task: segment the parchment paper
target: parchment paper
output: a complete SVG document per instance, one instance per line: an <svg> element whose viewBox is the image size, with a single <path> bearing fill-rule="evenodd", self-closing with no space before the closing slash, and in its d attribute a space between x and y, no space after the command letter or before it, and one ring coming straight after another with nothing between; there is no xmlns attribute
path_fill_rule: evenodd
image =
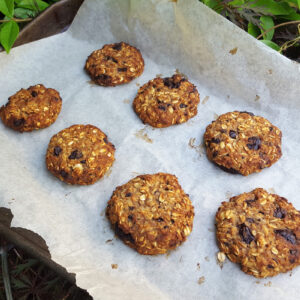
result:
<svg viewBox="0 0 300 300"><path fill-rule="evenodd" d="M220 203L235 195L261 187L285 197L300 209L299 119L300 107L299 65L276 53L195 0L182 0L175 2L152 0L87 0L81 8L71 28L65 33L13 49L9 55L0 54L0 105L5 104L8 97L21 88L40 83L58 90L63 98L63 108L56 122L49 128L34 132L20 134L0 125L0 205L11 209L14 215L13 225L33 230L45 239L54 260L76 274L77 284L88 291L96 299L299 299L300 267L291 272L262 280L244 274L237 265L227 260L222 270L216 262L217 245L215 240L214 217ZM140 255L116 239L104 214L105 206L115 188L141 173L155 173L160 171L175 174L195 206L194 230L186 242L171 254L152 257ZM202 144L205 128L217 115L234 110L246 110L265 117L283 131L283 156L273 167L247 177L225 173L207 160ZM116 160L109 174L92 186L70 186L61 182L46 170L45 155L48 143L53 134L71 125L80 123L98 125L116 146ZM130 106L140 86L157 75L170 76L177 70L185 74L198 88L201 98L198 115L187 123L163 129L153 129L142 124ZM101 48L105 43L127 41L141 50L145 60L145 71L141 77L126 85L110 88L93 85L83 69L86 58L93 50ZM198 281L202 275L205 279L201 285ZM112 269L111 264L118 264L118 269Z"/></svg>

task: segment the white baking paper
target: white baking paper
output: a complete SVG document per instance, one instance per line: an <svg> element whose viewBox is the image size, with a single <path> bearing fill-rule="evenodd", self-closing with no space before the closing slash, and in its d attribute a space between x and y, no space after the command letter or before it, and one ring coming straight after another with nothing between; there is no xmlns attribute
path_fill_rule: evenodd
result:
<svg viewBox="0 0 300 300"><path fill-rule="evenodd" d="M161 1L157 0L85 0L71 28L65 33L13 49L9 55L2 53L0 57L0 105L5 104L8 97L21 88L40 83L58 90L63 100L62 110L56 122L49 128L34 132L19 134L0 124L0 205L11 209L14 215L13 226L23 227L38 233L46 240L53 260L75 273L77 284L88 291L96 299L276 299L299 299L300 268L295 268L293 272L262 280L244 274L237 265L227 260L221 270L216 261L217 246L215 238L214 217L219 205L230 197L260 187L285 197L300 209L299 117L300 111L300 66L265 46L196 0ZM143 256L126 246L115 237L104 214L106 204L115 188L139 174L160 172L174 173L195 206L194 230L186 242L168 255ZM205 128L216 116L234 110L246 110L265 117L283 131L283 156L276 164L260 173L245 177L225 173L207 160L202 144ZM46 170L45 155L48 143L53 134L71 125L82 123L95 125L102 129L116 146L116 160L109 174L92 186L71 186L61 182ZM131 105L139 87L157 75L170 76L177 70L185 74L198 88L201 98L197 116L184 124L162 129L154 129L144 125L134 113ZM145 60L145 70L142 76L126 85L106 88L92 84L83 69L86 58L93 50L101 48L105 43L125 41L139 48ZM118 269L112 269L111 264L118 264Z"/></svg>

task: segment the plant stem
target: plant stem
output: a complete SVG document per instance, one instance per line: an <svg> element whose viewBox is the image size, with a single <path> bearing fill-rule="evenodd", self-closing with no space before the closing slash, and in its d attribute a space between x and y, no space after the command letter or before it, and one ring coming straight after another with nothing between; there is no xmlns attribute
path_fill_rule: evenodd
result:
<svg viewBox="0 0 300 300"><path fill-rule="evenodd" d="M4 23L8 22L12 20L18 23L27 22L31 21L33 19L31 18L20 19L16 18L11 18L13 19L4 20L0 20L0 23Z"/></svg>
<svg viewBox="0 0 300 300"><path fill-rule="evenodd" d="M290 22L286 22L279 24L278 24L268 29L262 33L256 38L259 39L265 35L265 34L274 29L284 26L292 24L300 24L300 21L288 21Z"/></svg>
<svg viewBox="0 0 300 300"><path fill-rule="evenodd" d="M3 280L5 288L6 298L8 300L13 300L11 289L10 281L9 276L7 260L7 252L5 248L6 247L1 246L0 249L1 258L2 262L2 268Z"/></svg>

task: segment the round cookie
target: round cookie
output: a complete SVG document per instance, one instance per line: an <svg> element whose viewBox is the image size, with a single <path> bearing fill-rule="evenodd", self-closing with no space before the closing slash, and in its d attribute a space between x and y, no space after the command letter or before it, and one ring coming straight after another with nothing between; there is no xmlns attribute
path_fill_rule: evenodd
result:
<svg viewBox="0 0 300 300"><path fill-rule="evenodd" d="M136 48L124 42L109 44L103 46L103 48L95 51L88 57L85 65L85 69L90 76L93 81L98 84L104 86L114 86L122 84L129 82L143 73L144 67L144 61L140 51Z"/></svg>
<svg viewBox="0 0 300 300"><path fill-rule="evenodd" d="M158 173L151 175L144 175L138 176L122 186L117 187L108 203L106 214L113 226L118 236L129 246L137 250L140 254L149 255L161 254L180 245L192 231L194 214L194 208L187 194L186 195L177 180L176 176L164 173Z"/></svg>
<svg viewBox="0 0 300 300"><path fill-rule="evenodd" d="M17 131L22 132L26 131L26 132L44 128L50 126L57 118L61 110L62 100L59 94L55 89L47 88L41 84L32 86L27 89L22 89L7 99L9 100L6 105L0 108L0 117L5 125Z"/></svg>
<svg viewBox="0 0 300 300"><path fill-rule="evenodd" d="M115 149L114 145L107 140L107 136L98 128L92 125L74 125L61 131L52 137L48 146L46 157L46 164L49 171L61 180L67 183L72 184L87 185L95 183L98 180L106 173L111 166L114 160L114 155Z"/></svg>
<svg viewBox="0 0 300 300"><path fill-rule="evenodd" d="M288 271L300 264L300 213L284 198L274 194L269 194L265 190L258 188L249 193L245 193L231 198L229 202L223 202L216 215L216 234L220 250L224 252L232 262L239 263L244 272L260 278L277 275L279 273Z"/></svg>
<svg viewBox="0 0 300 300"><path fill-rule="evenodd" d="M204 136L204 140L206 147L206 151L208 158L224 170L233 173L238 173L246 176L254 172L259 172L264 168L269 167L277 161L282 156L281 147L281 138L282 134L280 130L263 117L256 116L252 113L235 111L229 112L220 116L207 127Z"/></svg>
<svg viewBox="0 0 300 300"><path fill-rule="evenodd" d="M140 88L137 95L134 100L133 107L136 113L143 122L157 128L168 127L175 124L180 124L186 122L197 114L197 106L200 101L198 92L195 86L184 78L183 76L176 74L171 77L163 78L159 77L151 80Z"/></svg>

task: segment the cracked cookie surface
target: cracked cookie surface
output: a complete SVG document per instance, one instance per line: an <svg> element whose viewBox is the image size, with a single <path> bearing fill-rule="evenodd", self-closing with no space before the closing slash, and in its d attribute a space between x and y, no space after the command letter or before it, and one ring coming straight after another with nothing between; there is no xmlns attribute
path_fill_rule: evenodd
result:
<svg viewBox="0 0 300 300"><path fill-rule="evenodd" d="M5 125L19 132L27 132L48 127L56 120L61 110L62 100L58 92L54 89L48 88L41 84L32 86L27 89L22 89L7 99L9 100L6 105L0 108L0 117Z"/></svg>
<svg viewBox="0 0 300 300"><path fill-rule="evenodd" d="M224 252L232 262L239 263L244 272L259 278L278 275L276 274L289 271L300 264L300 212L295 209L286 199L275 194L271 194L260 188L257 188L251 192L242 194L231 198L229 202L223 202L216 215L216 234L220 250Z"/></svg>
<svg viewBox="0 0 300 300"><path fill-rule="evenodd" d="M281 149L281 140L282 134L280 130L263 117L256 116L252 113L235 111L229 112L220 116L207 127L204 136L206 151L208 158L224 170L231 173L238 173L246 176L255 172L259 172L263 169L269 167L277 161L278 161L282 154Z"/></svg>
<svg viewBox="0 0 300 300"><path fill-rule="evenodd" d="M85 65L85 69L90 76L93 81L98 84L104 86L114 86L122 84L129 82L142 74L144 69L144 61L140 51L136 48L124 42L117 43L104 45L102 49L96 50L88 57Z"/></svg>
<svg viewBox="0 0 300 300"><path fill-rule="evenodd" d="M164 173L158 173L151 175L141 175L136 177L125 184L116 188L111 198L108 203L106 214L117 234L127 245L137 250L140 254L149 255L161 254L175 248L185 241L187 237L191 232L193 227L194 209L189 197L184 192L177 180L176 176Z"/></svg>
<svg viewBox="0 0 300 300"><path fill-rule="evenodd" d="M178 73L172 77L162 78L159 77L151 80L140 88L137 95L134 100L133 107L136 113L143 122L151 125L151 126L160 128L182 123L186 122L197 114L197 106L200 101L198 92L195 86Z"/></svg>
<svg viewBox="0 0 300 300"><path fill-rule="evenodd" d="M74 125L61 131L52 137L47 150L46 159L46 164L49 171L61 180L67 183L72 184L87 185L95 183L98 180L106 173L111 166L114 160L114 156L115 148L113 144L109 142L106 135L98 128L92 125Z"/></svg>

